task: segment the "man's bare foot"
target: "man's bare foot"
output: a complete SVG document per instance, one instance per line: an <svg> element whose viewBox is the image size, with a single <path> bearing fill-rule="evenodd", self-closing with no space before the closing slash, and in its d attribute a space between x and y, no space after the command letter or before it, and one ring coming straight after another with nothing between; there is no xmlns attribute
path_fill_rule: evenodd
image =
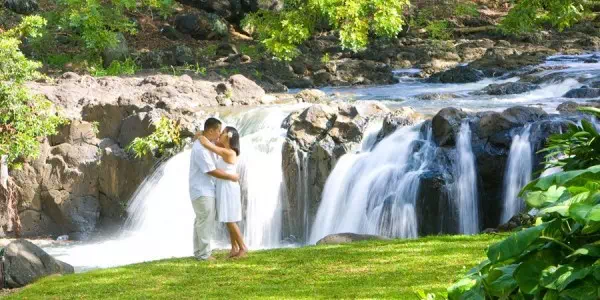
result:
<svg viewBox="0 0 600 300"><path fill-rule="evenodd" d="M228 258L232 258L236 256L239 252L238 250L234 251L230 251L230 253L228 257Z"/></svg>
<svg viewBox="0 0 600 300"><path fill-rule="evenodd" d="M243 258L247 256L247 249L240 249L240 250L233 258L239 259L237 258Z"/></svg>

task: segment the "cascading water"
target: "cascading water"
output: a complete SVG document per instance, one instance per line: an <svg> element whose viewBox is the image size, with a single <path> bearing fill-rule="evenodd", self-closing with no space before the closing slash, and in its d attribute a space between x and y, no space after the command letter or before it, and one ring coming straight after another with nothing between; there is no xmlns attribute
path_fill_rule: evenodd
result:
<svg viewBox="0 0 600 300"><path fill-rule="evenodd" d="M192 249L192 231L194 216L188 193L188 174L191 150L185 150L160 165L140 186L131 200L128 209L128 218L123 231L117 239L95 243L74 246L54 247L46 249L49 253L62 260L75 266L79 271L91 268L108 267L166 258L190 256ZM240 172L245 190L245 216L243 224L245 239L252 249L276 247L280 246L282 221L281 204L282 179L281 162L281 149L285 136L285 131L281 127L282 121L294 107L287 107L288 111L278 108L264 108L252 110L225 118L226 123L232 124L238 128L242 137L241 141Z"/></svg>
<svg viewBox="0 0 600 300"><path fill-rule="evenodd" d="M390 237L417 238L417 219L415 209L420 177L432 160L434 147L430 134L426 140L422 140L418 126L401 128L377 144L372 150L355 154L347 154L341 157L328 179L326 183L322 199L311 233L310 242L315 243L326 235L346 232L384 235ZM368 134L363 142L372 142ZM415 152L415 147L421 147Z"/></svg>
<svg viewBox="0 0 600 300"><path fill-rule="evenodd" d="M512 217L518 213L524 208L523 201L517 196L520 191L531 179L533 159L532 147L529 138L531 129L529 124L521 132L513 137L508 159L508 165L504 177L504 190L503 201L504 205L501 220L502 223L509 221Z"/></svg>
<svg viewBox="0 0 600 300"><path fill-rule="evenodd" d="M456 195L454 200L459 213L459 229L462 234L475 234L479 232L479 211L478 204L477 181L475 165L475 159L472 151L471 142L471 130L468 121L464 121L461 125L457 140L457 160L455 170L456 185L455 190Z"/></svg>

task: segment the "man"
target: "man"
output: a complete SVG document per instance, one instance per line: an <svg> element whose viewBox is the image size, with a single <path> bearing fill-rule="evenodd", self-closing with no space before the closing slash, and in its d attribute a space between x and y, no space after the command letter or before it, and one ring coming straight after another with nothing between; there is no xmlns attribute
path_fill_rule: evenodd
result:
<svg viewBox="0 0 600 300"><path fill-rule="evenodd" d="M215 260L211 255L210 242L214 231L215 223L215 203L216 193L215 178L234 181L238 181L239 176L229 174L215 167L216 156L207 149L203 147L199 141L194 141L191 154L189 181L189 191L192 204L196 216L194 224L194 255L197 259L204 260ZM215 118L208 118L204 124L204 130L201 134L212 142L216 142L221 133L221 122Z"/></svg>

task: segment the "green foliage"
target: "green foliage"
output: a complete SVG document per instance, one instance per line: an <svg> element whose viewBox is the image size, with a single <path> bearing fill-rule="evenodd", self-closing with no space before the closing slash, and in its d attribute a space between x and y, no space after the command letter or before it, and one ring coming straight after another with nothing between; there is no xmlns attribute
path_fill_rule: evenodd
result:
<svg viewBox="0 0 600 300"><path fill-rule="evenodd" d="M521 0L512 8L507 16L503 20L500 27L505 34L521 34L535 31L545 24L549 24L561 31L582 20L585 15L584 0Z"/></svg>
<svg viewBox="0 0 600 300"><path fill-rule="evenodd" d="M552 135L549 139L548 147L540 152L547 152L548 163L548 167L560 166L565 170L583 169L592 166L600 164L600 135L592 123L584 119L581 122L581 126L573 124L569 124L568 130L562 134ZM596 117L600 117L600 109L588 107L578 109L581 111L595 115Z"/></svg>
<svg viewBox="0 0 600 300"><path fill-rule="evenodd" d="M200 48L197 52L198 56L210 58L216 55L216 50L217 52L218 45L214 44L210 44Z"/></svg>
<svg viewBox="0 0 600 300"><path fill-rule="evenodd" d="M161 157L165 155L169 156L175 154L181 149L182 145L180 135L181 128L180 127L179 122L172 120L166 117L162 117L156 124L156 129L153 133L146 137L136 137L126 148L127 151L133 152L136 158L144 157L152 153L156 153L156 156Z"/></svg>
<svg viewBox="0 0 600 300"><path fill-rule="evenodd" d="M338 31L342 47L355 51L364 50L369 42L370 34L381 37L394 38L400 31L404 24L402 13L409 3L408 0L387 1L383 0L307 0L286 2L286 7L282 12L262 11L249 15L243 22L243 27L255 28L259 39L272 54L281 59L290 60L299 54L297 46L307 40L315 31L317 26L323 21L328 22L334 30Z"/></svg>
<svg viewBox="0 0 600 300"><path fill-rule="evenodd" d="M329 53L326 53L322 56L321 61L322 63L326 64L330 62L331 61Z"/></svg>
<svg viewBox="0 0 600 300"><path fill-rule="evenodd" d="M600 267L600 166L597 161L598 151L595 140L598 134L595 130L591 130L589 122L582 122L582 127L571 126L567 133L551 137L548 148L543 151L564 156L557 164L566 169L561 172L534 180L525 186L519 196L525 199L528 206L538 210L536 225L515 233L506 239L489 247L487 253L488 259L469 272L466 277L448 289L449 299L486 299L490 298L515 299L600 299ZM600 110L587 108L583 110L598 114Z"/></svg>
<svg viewBox="0 0 600 300"><path fill-rule="evenodd" d="M450 30L450 27L449 22L441 20L437 21L432 21L428 22L428 24L425 28L425 29L429 34L430 37L435 40L448 40L452 38L452 34Z"/></svg>
<svg viewBox="0 0 600 300"><path fill-rule="evenodd" d="M57 11L58 19L57 29L66 30L72 37L83 42L84 46L94 55L106 48L118 44L118 33L134 34L137 32L136 25L128 16L127 13L135 11L139 8L145 8L157 10L164 17L170 15L173 9L173 0L113 0L109 1L97 0L57 0L58 7Z"/></svg>
<svg viewBox="0 0 600 300"><path fill-rule="evenodd" d="M467 16L474 17L478 17L480 14L478 10L477 4L470 2L458 2L454 8L454 15L458 17Z"/></svg>
<svg viewBox="0 0 600 300"><path fill-rule="evenodd" d="M24 81L38 79L41 75L37 70L42 64L28 60L19 49L20 41L23 37L37 37L46 23L43 18L36 16L28 16L16 27L0 34L0 156L6 155L8 159L8 166L14 168L20 166L19 159L35 158L39 152L39 138L56 133L56 127L65 122L63 118L59 117L53 110L52 104L41 96L32 96L24 85Z"/></svg>
<svg viewBox="0 0 600 300"><path fill-rule="evenodd" d="M127 58L124 62L117 61L113 61L108 68L103 68L101 64L97 64L89 68L91 75L96 77L109 76L134 75L141 68L136 64L134 60Z"/></svg>

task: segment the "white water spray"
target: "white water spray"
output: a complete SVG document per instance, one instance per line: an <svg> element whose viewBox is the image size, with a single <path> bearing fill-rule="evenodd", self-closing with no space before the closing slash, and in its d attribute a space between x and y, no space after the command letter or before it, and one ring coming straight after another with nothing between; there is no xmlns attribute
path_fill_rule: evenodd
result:
<svg viewBox="0 0 600 300"><path fill-rule="evenodd" d="M384 235L390 237L413 238L418 236L417 220L415 208L420 176L432 159L434 146L430 139L419 141L419 126L401 128L375 146L373 150L356 154L343 155L327 180L322 199L311 233L310 242L315 243L326 235L345 232ZM418 140L421 144L418 152L413 152ZM367 136L363 143L372 141Z"/></svg>
<svg viewBox="0 0 600 300"><path fill-rule="evenodd" d="M475 234L479 232L479 211L478 202L477 181L475 165L475 159L472 151L471 140L471 130L468 122L464 121L461 125L457 141L457 164L455 172L455 178L457 178L455 191L456 195L454 200L459 212L459 229L462 234Z"/></svg>
<svg viewBox="0 0 600 300"><path fill-rule="evenodd" d="M531 179L533 155L531 144L529 139L531 127L527 125L520 134L516 134L513 138L508 159L508 165L504 177L504 190L503 201L504 205L501 220L502 223L509 221L512 217L520 212L524 207L524 203L522 199L517 196L520 191Z"/></svg>

